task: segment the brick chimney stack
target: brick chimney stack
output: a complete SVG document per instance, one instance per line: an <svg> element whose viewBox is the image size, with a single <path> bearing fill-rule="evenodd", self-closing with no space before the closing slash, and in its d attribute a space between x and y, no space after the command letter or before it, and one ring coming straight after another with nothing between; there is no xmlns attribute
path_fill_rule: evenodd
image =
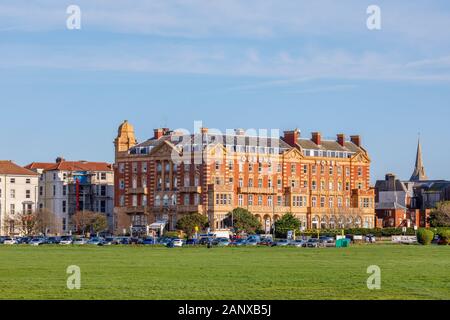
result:
<svg viewBox="0 0 450 320"><path fill-rule="evenodd" d="M321 133L319 132L313 132L312 135L312 141L317 145L321 145Z"/></svg>
<svg viewBox="0 0 450 320"><path fill-rule="evenodd" d="M156 129L154 129L154 137L155 139L159 139L164 136L164 129L160 128Z"/></svg>
<svg viewBox="0 0 450 320"><path fill-rule="evenodd" d="M351 142L355 144L356 146L361 147L361 137L358 135L355 135L351 136Z"/></svg>
<svg viewBox="0 0 450 320"><path fill-rule="evenodd" d="M284 134L283 140L291 146L296 146L300 137L300 131L297 129L296 129L292 131L285 131Z"/></svg>
<svg viewBox="0 0 450 320"><path fill-rule="evenodd" d="M338 134L337 137L337 142L342 146L344 146L345 142L345 135L343 134Z"/></svg>
<svg viewBox="0 0 450 320"><path fill-rule="evenodd" d="M389 173L386 175L385 181L386 180L388 184L388 189L392 191L395 190L395 184L396 178L395 174Z"/></svg>
<svg viewBox="0 0 450 320"><path fill-rule="evenodd" d="M167 135L170 134L171 130L170 132L170 128L162 128L163 134L163 135Z"/></svg>

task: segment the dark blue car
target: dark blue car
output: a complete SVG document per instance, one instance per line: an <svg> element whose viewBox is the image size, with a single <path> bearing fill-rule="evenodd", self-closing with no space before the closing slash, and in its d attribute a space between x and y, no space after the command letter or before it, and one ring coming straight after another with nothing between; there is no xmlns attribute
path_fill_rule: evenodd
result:
<svg viewBox="0 0 450 320"><path fill-rule="evenodd" d="M186 245L199 245L199 240L197 239L189 239L186 241Z"/></svg>
<svg viewBox="0 0 450 320"><path fill-rule="evenodd" d="M155 245L156 243L155 239L153 238L147 238L143 240L142 244L145 245Z"/></svg>

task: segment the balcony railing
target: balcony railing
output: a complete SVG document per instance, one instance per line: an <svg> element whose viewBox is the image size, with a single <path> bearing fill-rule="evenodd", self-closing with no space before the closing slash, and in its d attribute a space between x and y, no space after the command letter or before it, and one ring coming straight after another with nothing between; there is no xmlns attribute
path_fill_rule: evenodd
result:
<svg viewBox="0 0 450 320"><path fill-rule="evenodd" d="M274 206L276 207L270 206L260 206L255 205L251 206L248 206L248 210L252 213L254 214L265 213L274 213L272 212L279 213L286 213L291 211L290 208L291 207L283 206Z"/></svg>
<svg viewBox="0 0 450 320"><path fill-rule="evenodd" d="M200 186L182 186L184 187L180 187L179 190L180 193L198 193L198 194L202 193L202 187Z"/></svg>
<svg viewBox="0 0 450 320"><path fill-rule="evenodd" d="M234 187L232 184L228 185L223 185L211 184L209 185L208 186L208 191L217 192L234 192Z"/></svg>
<svg viewBox="0 0 450 320"><path fill-rule="evenodd" d="M309 210L311 214L317 214L338 215L348 215L375 214L375 209L373 208L349 208L345 207L337 208L332 208L314 207L310 207Z"/></svg>
<svg viewBox="0 0 450 320"><path fill-rule="evenodd" d="M148 194L148 188L140 187L142 188L128 188L126 192L128 194Z"/></svg>
<svg viewBox="0 0 450 320"><path fill-rule="evenodd" d="M375 190L373 189L366 190L358 189L353 189L352 191L352 195L357 196L374 196L375 194Z"/></svg>
<svg viewBox="0 0 450 320"><path fill-rule="evenodd" d="M149 208L144 206L131 206L126 208L126 213L129 214L149 214L150 212Z"/></svg>
<svg viewBox="0 0 450 320"><path fill-rule="evenodd" d="M285 189L285 193L292 194L308 194L308 190L307 188L295 187L286 187Z"/></svg>
<svg viewBox="0 0 450 320"><path fill-rule="evenodd" d="M277 194L277 191L273 188L252 187L239 187L238 189L238 193L245 194L267 194L272 195Z"/></svg>
<svg viewBox="0 0 450 320"><path fill-rule="evenodd" d="M177 212L188 213L193 213L202 212L202 206L200 205L181 205L177 206Z"/></svg>

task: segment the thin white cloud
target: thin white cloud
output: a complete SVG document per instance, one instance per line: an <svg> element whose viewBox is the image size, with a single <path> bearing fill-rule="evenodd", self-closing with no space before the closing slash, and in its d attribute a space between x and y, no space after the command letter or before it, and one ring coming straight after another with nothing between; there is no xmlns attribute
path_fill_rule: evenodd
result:
<svg viewBox="0 0 450 320"><path fill-rule="evenodd" d="M359 0L336 1L332 0L298 1L284 0L134 0L79 0L75 3L81 7L83 15L83 25L87 28L107 31L156 35L193 37L215 37L220 36L264 38L268 37L337 35L366 34L366 8L373 1ZM431 39L448 42L447 32L450 28L450 14L448 6L444 6L438 1L431 1L416 3L407 0L395 1L378 0L377 4L382 8L383 28L383 36L408 38L430 41ZM39 1L21 0L3 0L0 6L0 27L11 27L12 21L16 25L26 26L26 31L53 30L60 30L65 27L66 7L75 1L69 0L43 0Z"/></svg>
<svg viewBox="0 0 450 320"><path fill-rule="evenodd" d="M406 63L401 59L388 54L377 54L370 52L359 54L342 50L330 50L323 52L319 48L304 54L292 54L285 50L273 53L266 53L250 48L244 49L223 47L211 48L206 45L200 47L187 45L149 45L141 47L139 51L133 51L134 47L112 44L106 46L52 47L33 45L2 44L0 48L0 68L9 68L26 67L81 70L118 71L177 74L203 74L221 76L239 76L273 78L277 79L235 88L241 90L255 89L267 86L286 86L315 79L320 79L416 81L450 81L450 68L439 68L439 66L448 66L449 58L424 61L411 61Z"/></svg>
<svg viewBox="0 0 450 320"><path fill-rule="evenodd" d="M373 34L365 28L366 7L369 1L353 0L342 2L323 0L311 2L276 0L171 0L134 1L80 0L76 2L82 9L82 28L78 45L71 46L69 40L44 44L20 42L20 34L15 42L0 40L0 68L32 67L41 68L122 71L177 74L200 74L270 78L275 80L255 82L229 90L249 90L271 86L287 86L315 79L356 79L410 81L435 81L448 82L450 78L449 57L450 40L446 34L450 28L449 13L431 2L428 7L404 1L395 2L379 1L383 16L383 30ZM22 31L33 32L65 30L66 6L74 2L63 0L43 0L39 1L7 0L0 3L0 32ZM140 41L130 42L126 36L113 40L109 36L115 33L138 34ZM101 33L91 31L103 31L108 38L93 45L89 37L100 37ZM342 40L333 42L333 35ZM145 35L157 35L156 39Z"/></svg>

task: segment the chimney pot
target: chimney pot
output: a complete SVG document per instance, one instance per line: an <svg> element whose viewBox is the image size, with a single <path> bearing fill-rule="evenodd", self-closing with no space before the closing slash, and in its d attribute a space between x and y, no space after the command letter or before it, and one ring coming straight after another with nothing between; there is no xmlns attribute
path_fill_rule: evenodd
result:
<svg viewBox="0 0 450 320"><path fill-rule="evenodd" d="M351 136L351 142L358 146L359 147L361 147L361 137L358 135L355 135Z"/></svg>
<svg viewBox="0 0 450 320"><path fill-rule="evenodd" d="M321 145L321 133L319 132L313 132L312 135L312 141L317 145Z"/></svg>
<svg viewBox="0 0 450 320"><path fill-rule="evenodd" d="M292 131L284 131L284 136L283 140L291 146L296 146L300 137L300 131L297 129L296 129Z"/></svg>
<svg viewBox="0 0 450 320"><path fill-rule="evenodd" d="M164 133L164 129L160 128L156 129L154 129L154 138L157 139L161 139L159 138L163 137Z"/></svg>
<svg viewBox="0 0 450 320"><path fill-rule="evenodd" d="M244 135L244 129L238 128L239 129L235 129L235 134L239 136L240 136Z"/></svg>
<svg viewBox="0 0 450 320"><path fill-rule="evenodd" d="M345 144L345 135L343 134L338 134L337 137L337 142L342 146L346 145Z"/></svg>

